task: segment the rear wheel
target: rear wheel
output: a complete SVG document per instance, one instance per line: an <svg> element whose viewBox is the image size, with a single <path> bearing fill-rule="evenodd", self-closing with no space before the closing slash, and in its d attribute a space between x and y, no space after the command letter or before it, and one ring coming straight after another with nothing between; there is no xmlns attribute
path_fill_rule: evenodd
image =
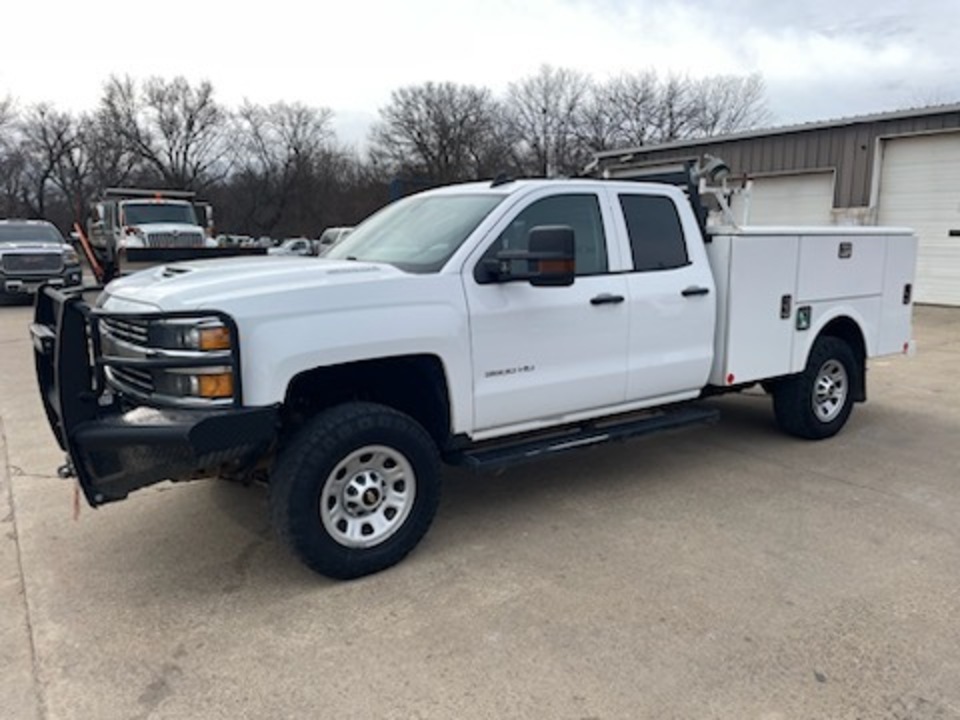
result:
<svg viewBox="0 0 960 720"><path fill-rule="evenodd" d="M845 425L852 410L854 399L854 389L859 383L859 364L853 351L848 344L839 338L826 336L817 338L811 351L804 372L778 381L773 388L773 400L775 416L779 426L785 433L808 439L821 439L833 436Z"/></svg>
<svg viewBox="0 0 960 720"><path fill-rule="evenodd" d="M303 562L321 574L340 579L355 578L385 569L401 560L416 546L431 524L440 496L439 460L435 443L415 420L386 406L370 403L352 402L324 411L307 424L282 451L271 478L271 510L275 526Z"/></svg>

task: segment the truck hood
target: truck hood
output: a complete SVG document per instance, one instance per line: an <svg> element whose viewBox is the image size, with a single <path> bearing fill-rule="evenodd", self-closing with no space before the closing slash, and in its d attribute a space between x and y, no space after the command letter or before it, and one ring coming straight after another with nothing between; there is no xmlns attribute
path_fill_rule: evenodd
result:
<svg viewBox="0 0 960 720"><path fill-rule="evenodd" d="M144 270L111 282L106 289L107 297L137 303L146 303L164 310L214 309L227 306L236 300L332 285L351 285L381 281L407 275L391 265L364 262L283 256L236 258L174 263Z"/></svg>

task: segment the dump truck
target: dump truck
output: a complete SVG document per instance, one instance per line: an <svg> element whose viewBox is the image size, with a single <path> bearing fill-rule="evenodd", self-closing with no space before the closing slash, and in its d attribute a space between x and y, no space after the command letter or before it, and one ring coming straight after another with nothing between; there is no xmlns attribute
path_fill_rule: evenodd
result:
<svg viewBox="0 0 960 720"><path fill-rule="evenodd" d="M126 271L140 269L160 263L242 255L262 255L265 251L259 248L237 247L218 247L214 237L213 205L197 199L195 192L187 191L123 188L108 188L101 198L92 202L85 232L77 227L89 263L100 281L106 282Z"/></svg>

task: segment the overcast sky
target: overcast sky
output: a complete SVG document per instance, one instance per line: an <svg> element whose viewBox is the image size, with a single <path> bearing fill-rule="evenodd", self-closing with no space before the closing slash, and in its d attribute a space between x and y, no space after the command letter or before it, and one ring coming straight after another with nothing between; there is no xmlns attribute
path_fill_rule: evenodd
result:
<svg viewBox="0 0 960 720"><path fill-rule="evenodd" d="M512 81L534 73L544 63L578 69L598 79L649 68L693 76L760 73L766 81L769 106L777 125L960 100L959 0L723 0L315 0L311 3L288 0L226 2L167 0L156 3L107 0L48 0L41 2L11 0L0 13L0 98L11 94L21 107L44 100L74 111L94 109L109 74L185 76L192 81L211 79L220 102L236 107L244 98L264 104L280 100L327 107L336 112L336 127L342 140L355 143L389 100L391 89L432 80L481 85L499 93Z"/></svg>

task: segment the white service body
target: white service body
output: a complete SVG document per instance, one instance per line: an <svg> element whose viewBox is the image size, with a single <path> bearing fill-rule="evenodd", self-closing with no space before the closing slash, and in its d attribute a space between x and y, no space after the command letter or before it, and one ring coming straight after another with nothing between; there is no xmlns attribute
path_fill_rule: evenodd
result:
<svg viewBox="0 0 960 720"><path fill-rule="evenodd" d="M840 228L828 227L788 228L758 227L715 229L706 247L719 295L714 360L708 382L720 386L754 382L803 371L811 345L823 327L836 318L850 317L862 330L868 358L911 350L911 302L903 303L904 286L912 284L918 241L910 230L893 228ZM810 323L808 329L797 330L795 308L810 307ZM786 319L774 312L787 297L790 314Z"/></svg>

